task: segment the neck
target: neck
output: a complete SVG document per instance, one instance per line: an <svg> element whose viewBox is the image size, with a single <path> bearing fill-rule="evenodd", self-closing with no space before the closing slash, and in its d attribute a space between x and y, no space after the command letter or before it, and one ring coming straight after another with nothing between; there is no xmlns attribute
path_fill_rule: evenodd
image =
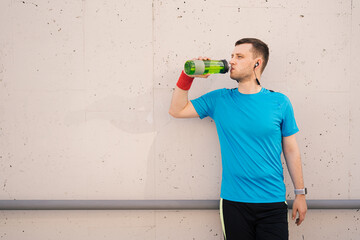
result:
<svg viewBox="0 0 360 240"><path fill-rule="evenodd" d="M262 88L260 84L259 86L254 78L253 80L249 81L239 81L238 87L238 91L243 94L254 94L260 92L261 88ZM259 80L260 82L260 79Z"/></svg>

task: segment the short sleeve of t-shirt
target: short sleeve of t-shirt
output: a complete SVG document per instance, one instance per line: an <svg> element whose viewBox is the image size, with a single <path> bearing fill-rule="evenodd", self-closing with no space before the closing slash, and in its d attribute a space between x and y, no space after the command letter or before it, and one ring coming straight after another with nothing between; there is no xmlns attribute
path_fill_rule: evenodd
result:
<svg viewBox="0 0 360 240"><path fill-rule="evenodd" d="M213 117L214 110L216 106L216 100L221 94L224 90L225 89L218 89L220 90L216 90L203 95L200 97L193 100L191 100L191 102L193 105L200 118L201 119L202 119L208 116Z"/></svg>
<svg viewBox="0 0 360 240"><path fill-rule="evenodd" d="M284 95L285 99L283 100L285 101L283 109L283 117L281 125L281 132L283 137L291 136L299 131L294 115L294 113L292 105L289 99L289 98Z"/></svg>

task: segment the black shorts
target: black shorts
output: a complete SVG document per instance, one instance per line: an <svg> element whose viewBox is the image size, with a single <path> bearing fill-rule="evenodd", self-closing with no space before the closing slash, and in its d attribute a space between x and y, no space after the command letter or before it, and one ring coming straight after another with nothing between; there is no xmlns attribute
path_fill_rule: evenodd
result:
<svg viewBox="0 0 360 240"><path fill-rule="evenodd" d="M286 202L268 203L245 203L229 201L221 198L220 203L220 213L223 226L224 236L226 240L288 240L288 207Z"/></svg>

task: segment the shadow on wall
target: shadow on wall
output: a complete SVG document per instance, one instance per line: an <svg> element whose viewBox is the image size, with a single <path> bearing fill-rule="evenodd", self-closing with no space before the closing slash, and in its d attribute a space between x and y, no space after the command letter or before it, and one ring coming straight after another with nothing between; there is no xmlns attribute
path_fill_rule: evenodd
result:
<svg viewBox="0 0 360 240"><path fill-rule="evenodd" d="M129 152L124 159L109 158L109 161L123 161L122 167L131 166L127 172L123 169L118 169L128 178L128 182L134 181L133 188L143 192L135 196L147 199L164 199L195 198L199 195L216 196L219 191L221 166L219 149L216 135L215 125L210 119L201 122L197 119L175 120L168 114L168 110L173 89L166 89L163 96L156 96L159 100L154 105L153 94L149 93L129 98L118 96L110 96L94 102L85 109L69 113L65 120L66 125L81 125L94 121L110 123L114 128L121 130L108 137L117 138L117 134L126 136L130 135L138 137L139 141L133 140L131 147L143 153L144 159L131 159L132 156L128 156L132 151L123 146L119 146L123 152ZM206 144L211 149L205 152L201 150L204 146L204 139L213 145ZM127 199L127 194L121 192L115 195ZM92 141L100 141L97 139L88 139ZM113 162L115 168L120 167ZM147 137L148 141L140 140ZM118 190L123 191L121 185ZM99 125L100 131L103 125ZM154 111L156 116L154 122Z"/></svg>
<svg viewBox="0 0 360 240"><path fill-rule="evenodd" d="M152 198L154 194L154 144L158 130L154 128L153 103L153 97L151 92L134 97L110 96L93 102L84 109L69 113L65 119L65 124L69 126L74 126L78 127L93 122L98 122L94 125L90 125L101 130L106 125L110 125L114 127L114 134L108 134L110 141L120 141L119 147L122 154L120 155L105 153L109 156L108 161L115 168L125 168L129 166L127 175L125 169L113 169L124 175L112 181L111 179L107 181L116 186L135 181L134 188L145 187L145 198ZM139 156L131 156L134 151L142 151L141 156L147 156L147 165L144 159L133 159ZM98 136L92 136L87 140L95 142L102 141ZM136 166L130 167L131 165L140 162L145 164L142 166ZM115 196L126 196L126 193L114 193ZM132 178L121 182L112 182L124 178ZM120 144L124 140L129 142L126 144ZM121 186L118 187L119 191L123 191ZM95 151L105 151L100 148ZM132 170L138 168L138 173ZM128 144L132 145L130 150ZM146 171L146 176L142 175ZM143 151L149 151L144 154ZM88 173L92 175L97 173ZM122 164L116 163L120 161Z"/></svg>

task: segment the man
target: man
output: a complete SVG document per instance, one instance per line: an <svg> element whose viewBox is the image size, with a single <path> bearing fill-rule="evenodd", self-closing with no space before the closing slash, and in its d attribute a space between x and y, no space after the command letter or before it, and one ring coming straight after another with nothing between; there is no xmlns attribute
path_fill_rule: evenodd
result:
<svg viewBox="0 0 360 240"><path fill-rule="evenodd" d="M295 220L297 212L298 216L295 222L299 226L304 219L307 209L305 197L306 191L304 187L300 154L295 135L298 131L291 103L285 95L260 87L260 77L268 62L269 52L268 46L262 41L252 38L245 38L236 42L231 58L230 77L238 82L238 88L232 89L221 89L210 92L192 101L188 101L188 92L195 77L206 77L210 75L187 76L183 71L173 94L169 113L176 118L191 118L198 117L203 118L209 116L214 119L220 141L223 171L222 178L220 208L225 239L230 240L279 240L288 239L287 204L285 200L286 191L284 181L282 165L280 156L283 151L290 175L294 185L296 196L293 205L292 219ZM199 56L198 60L209 60Z"/></svg>

